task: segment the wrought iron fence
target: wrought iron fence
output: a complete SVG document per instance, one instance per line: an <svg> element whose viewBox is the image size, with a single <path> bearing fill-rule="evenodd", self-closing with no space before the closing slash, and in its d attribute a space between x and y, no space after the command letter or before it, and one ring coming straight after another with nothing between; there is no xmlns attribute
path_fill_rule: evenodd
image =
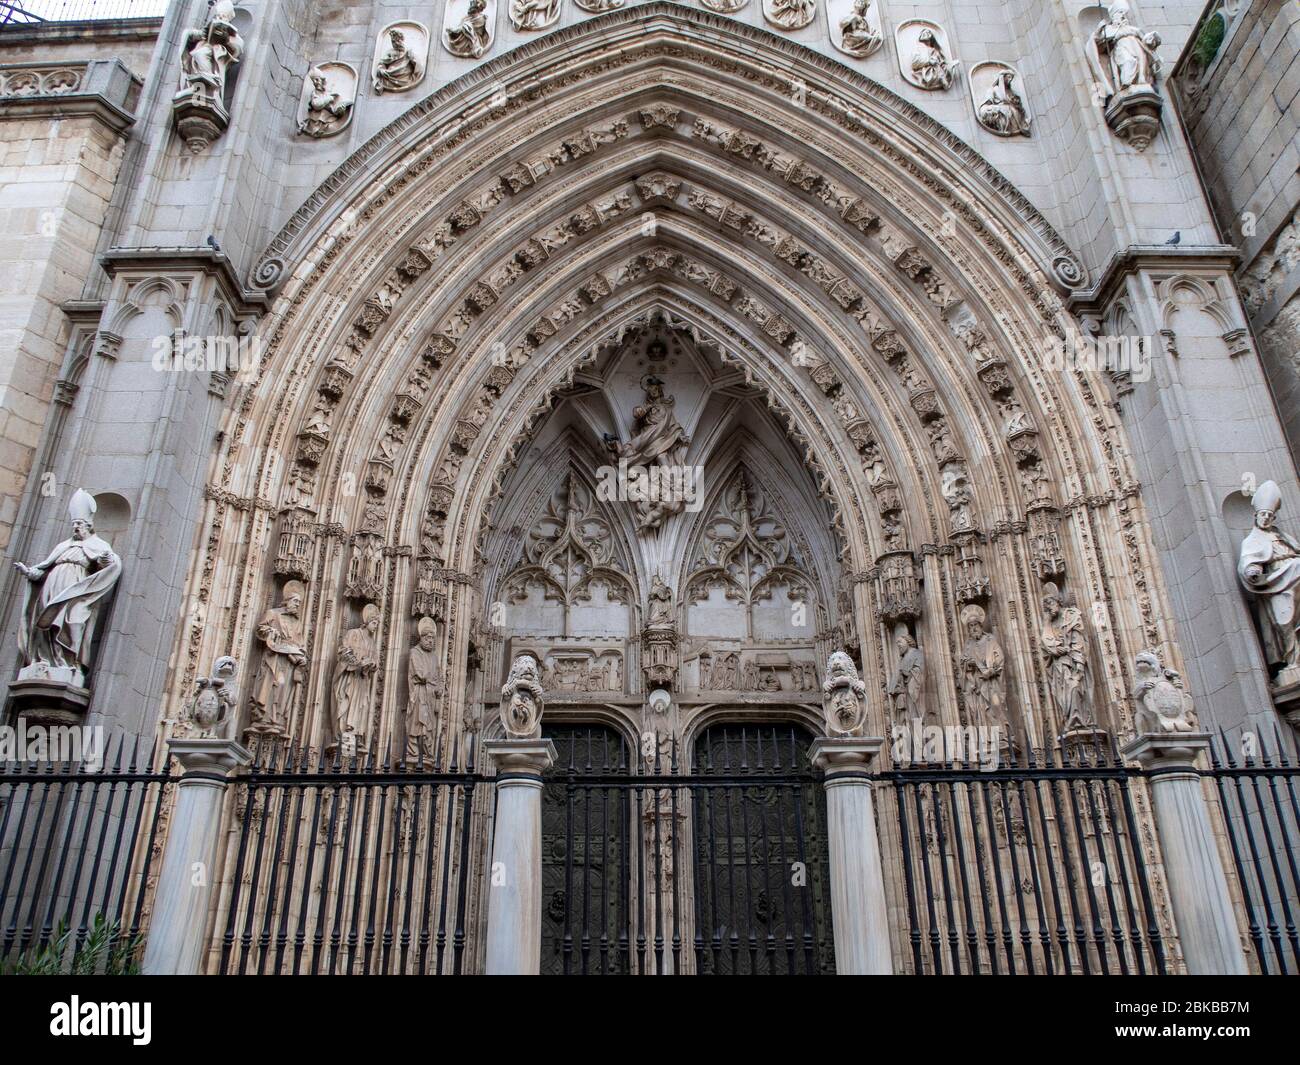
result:
<svg viewBox="0 0 1300 1065"><path fill-rule="evenodd" d="M543 905L542 972L551 974L826 973L833 971L824 795L819 776L807 766L808 737L793 729L720 726L707 730L697 743L689 773L675 745L650 739L648 749L632 754L617 733L601 727L551 725L544 730L557 746L557 763L546 779L543 802Z"/></svg>
<svg viewBox="0 0 1300 1065"><path fill-rule="evenodd" d="M894 889L905 901L907 933L904 949L905 970L913 973L1068 974L1164 974L1167 960L1133 802L1131 775L1112 749L1091 747L1072 752L1026 753L990 769L959 762L898 768L879 774L877 788L881 829L892 822L896 831L885 833L886 867L898 863Z"/></svg>
<svg viewBox="0 0 1300 1065"><path fill-rule="evenodd" d="M222 892L215 927L219 942L218 970L223 973L386 973L459 974L464 970L471 899L471 831L476 809L491 811L480 791L491 784L474 771L472 741L465 755L446 764L376 762L375 756L344 762L294 749L269 748L258 752L248 774L238 778L227 858L232 873Z"/></svg>
<svg viewBox="0 0 1300 1065"><path fill-rule="evenodd" d="M1240 740L1233 745L1222 732L1212 747L1210 775L1214 778L1222 806L1231 852L1246 907L1249 935L1254 947L1257 967L1262 974L1288 975L1300 972L1300 937L1295 918L1300 909L1300 875L1297 871L1297 850L1300 846L1300 802L1296 799L1300 767L1287 756L1279 737L1274 738L1272 755L1265 740L1256 737L1249 746ZM1234 745L1240 754L1240 760L1232 755Z"/></svg>
<svg viewBox="0 0 1300 1065"><path fill-rule="evenodd" d="M136 963L165 795L173 779L167 772L152 770L153 754L119 741L99 769L85 765L28 762L0 764L0 968L49 971L103 967L107 959L120 968Z"/></svg>
<svg viewBox="0 0 1300 1065"><path fill-rule="evenodd" d="M48 22L101 21L117 19L156 18L164 15L170 0L22 0L15 2L0 0L0 26L8 24L35 24Z"/></svg>

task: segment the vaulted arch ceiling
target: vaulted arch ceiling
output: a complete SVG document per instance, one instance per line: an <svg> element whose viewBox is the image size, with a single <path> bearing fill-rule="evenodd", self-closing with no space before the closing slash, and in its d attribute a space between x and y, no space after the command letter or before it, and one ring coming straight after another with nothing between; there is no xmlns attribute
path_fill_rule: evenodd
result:
<svg viewBox="0 0 1300 1065"><path fill-rule="evenodd" d="M692 9L655 3L588 20L486 64L416 106L363 147L296 214L254 269L252 281L274 295L257 383L238 396L211 496L257 499L248 543L208 542L204 569L230 568L239 603L258 604L276 553L275 516L288 506L337 539L368 534L395 559L430 558L457 581L473 583L500 490L521 451L562 391L609 345L664 315L736 367L788 429L834 513L848 573L863 573L893 551L952 554L955 533L1028 538L1004 551L1025 610L1034 598L1025 575L1055 576L1066 568L1056 524L1035 526L1035 514L1080 513L1067 540L1077 561L1069 579L1105 599L1097 538L1126 536L1131 603L1114 605L1116 627L1159 638L1143 535L1132 536L1135 486L1104 391L1086 376L1053 371L1043 356L1052 342L1077 333L1060 295L1086 280L1076 258L1031 205L969 147L888 91L786 40ZM405 614L414 574L395 563L384 594ZM231 610L228 637L248 640L253 607ZM346 565L342 549L315 563L319 575ZM1113 691L1124 684L1113 652L1107 662Z"/></svg>

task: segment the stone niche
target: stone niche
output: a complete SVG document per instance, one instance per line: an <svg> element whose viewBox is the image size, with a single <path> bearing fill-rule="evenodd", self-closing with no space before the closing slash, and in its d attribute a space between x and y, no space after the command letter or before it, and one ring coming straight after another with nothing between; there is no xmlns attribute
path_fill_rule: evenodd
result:
<svg viewBox="0 0 1300 1065"><path fill-rule="evenodd" d="M510 642L510 652L502 665L507 673L510 665L521 654L532 654L542 666L542 684L548 703L561 702L571 697L623 695L627 689L626 642L622 640L579 638L565 638L542 640L515 637Z"/></svg>
<svg viewBox="0 0 1300 1065"><path fill-rule="evenodd" d="M754 642L711 640L686 648L682 664L682 690L689 692L719 692L810 697L820 688L814 644L782 641Z"/></svg>

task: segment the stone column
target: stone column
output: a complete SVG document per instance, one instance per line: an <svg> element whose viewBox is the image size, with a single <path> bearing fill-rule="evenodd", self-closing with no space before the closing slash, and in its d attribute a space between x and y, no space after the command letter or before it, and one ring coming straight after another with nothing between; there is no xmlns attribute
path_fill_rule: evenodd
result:
<svg viewBox="0 0 1300 1065"><path fill-rule="evenodd" d="M144 974L199 974L206 945L205 936L222 808L231 772L251 762L250 752L235 740L209 738L169 740L169 753L179 761L184 771L178 785L158 881L143 963Z"/></svg>
<svg viewBox="0 0 1300 1065"><path fill-rule="evenodd" d="M881 738L822 738L815 740L810 753L814 767L824 770L827 799L831 890L836 972L842 975L891 975L893 970L883 873L874 813L869 768L885 743Z"/></svg>
<svg viewBox="0 0 1300 1065"><path fill-rule="evenodd" d="M487 975L538 975L540 967L541 931L541 819L542 773L553 764L556 754L552 740L538 739L493 739L484 743L484 751L493 758L498 769L488 912L486 968Z"/></svg>
<svg viewBox="0 0 1300 1065"><path fill-rule="evenodd" d="M1142 735L1123 748L1123 755L1136 761L1149 773L1156 821L1175 921L1189 974L1246 974L1248 970L1231 896L1196 763L1198 755L1209 748L1209 734L1205 733Z"/></svg>

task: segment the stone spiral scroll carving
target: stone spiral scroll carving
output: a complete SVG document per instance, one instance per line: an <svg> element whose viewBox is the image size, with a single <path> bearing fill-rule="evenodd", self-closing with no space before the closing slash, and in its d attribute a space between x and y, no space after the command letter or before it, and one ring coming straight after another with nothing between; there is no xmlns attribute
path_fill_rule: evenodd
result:
<svg viewBox="0 0 1300 1065"><path fill-rule="evenodd" d="M458 57L479 59L490 50L494 41L497 6L496 0L448 0L442 34L442 42L447 51Z"/></svg>
<svg viewBox="0 0 1300 1065"><path fill-rule="evenodd" d="M832 44L841 51L857 58L866 58L878 52L883 44L883 35L878 7L872 0L827 0L827 14Z"/></svg>

